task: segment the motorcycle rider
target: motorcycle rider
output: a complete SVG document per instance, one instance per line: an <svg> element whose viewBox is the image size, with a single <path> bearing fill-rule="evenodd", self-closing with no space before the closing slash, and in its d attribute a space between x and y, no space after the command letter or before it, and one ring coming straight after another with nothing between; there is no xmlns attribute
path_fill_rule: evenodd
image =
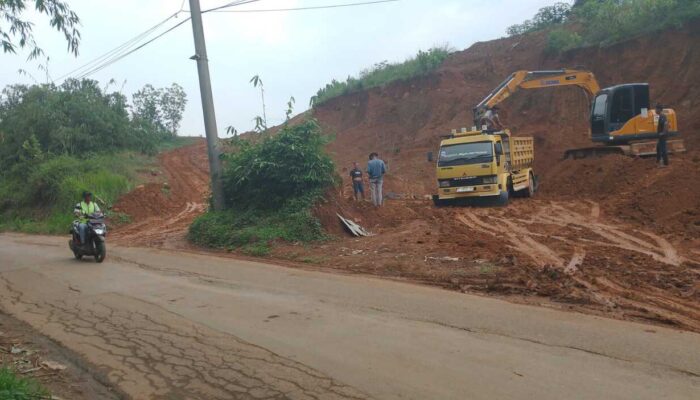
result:
<svg viewBox="0 0 700 400"><path fill-rule="evenodd" d="M88 217L90 214L102 212L96 203L92 201L92 193L88 191L84 191L82 195L83 200L81 202L77 203L74 209L74 215L78 218L79 224L79 228L80 246L84 247L86 244L88 228Z"/></svg>

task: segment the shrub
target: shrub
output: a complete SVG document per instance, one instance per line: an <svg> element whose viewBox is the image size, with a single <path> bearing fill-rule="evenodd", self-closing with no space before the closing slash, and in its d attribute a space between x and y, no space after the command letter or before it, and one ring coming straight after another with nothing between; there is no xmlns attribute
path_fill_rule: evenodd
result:
<svg viewBox="0 0 700 400"><path fill-rule="evenodd" d="M303 198L312 197L333 183L334 166L332 160L322 149L327 140L322 135L318 123L314 120L308 120L298 125L285 127L278 134L267 136L255 143L247 140L235 139L233 143L237 150L224 157L225 165L223 176L224 191L228 204L235 209L264 208L278 208L288 202L293 202Z"/></svg>
<svg viewBox="0 0 700 400"><path fill-rule="evenodd" d="M439 67L452 52L448 45L437 47L424 51L420 50L417 55L399 63L389 63L385 61L378 63L371 67L360 72L359 78L349 77L343 82L334 79L323 88L319 89L316 95L311 98L311 105L316 106L336 97L370 88L381 86L395 81L408 79L425 75Z"/></svg>
<svg viewBox="0 0 700 400"><path fill-rule="evenodd" d="M582 42L582 38L578 33L564 29L554 29L549 33L547 42L546 51L552 53L556 53L565 51L579 47Z"/></svg>
<svg viewBox="0 0 700 400"><path fill-rule="evenodd" d="M531 20L527 20L520 24L509 26L506 30L509 36L514 36L545 29L565 23L569 18L571 11L571 5L566 3L558 2L551 6L547 6L539 9L539 10Z"/></svg>
<svg viewBox="0 0 700 400"><path fill-rule="evenodd" d="M321 225L311 212L312 206L325 190L334 183L334 164L322 148L326 142L316 121L308 120L296 126L286 126L275 135L268 135L254 141L237 138L232 139L233 152L224 156L223 185L228 208L220 212L209 212L197 218L189 228L188 238L195 243L212 247L233 249L240 248L247 254L259 256L268 254L273 243L280 240L290 242L308 242L326 238Z"/></svg>

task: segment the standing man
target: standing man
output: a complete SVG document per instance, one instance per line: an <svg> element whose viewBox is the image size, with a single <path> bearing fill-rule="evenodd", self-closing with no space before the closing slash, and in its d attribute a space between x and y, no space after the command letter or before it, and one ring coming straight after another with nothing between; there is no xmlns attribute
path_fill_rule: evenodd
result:
<svg viewBox="0 0 700 400"><path fill-rule="evenodd" d="M668 121L666 116L663 111L664 108L662 104L657 104L655 109L658 116L658 123L657 128L658 140L656 148L656 157L658 165L662 168L668 166L669 164L667 148L668 126Z"/></svg>
<svg viewBox="0 0 700 400"><path fill-rule="evenodd" d="M349 176L350 175L352 183L354 195L354 198L357 202L358 198L358 194L364 200L363 174L363 173L359 167L357 162L353 162L353 168L350 172Z"/></svg>
<svg viewBox="0 0 700 400"><path fill-rule="evenodd" d="M383 177L386 172L386 167L385 162L378 158L378 153L374 152L369 155L369 160L367 169L370 185L371 195L373 203L376 207L380 207L383 202L382 185L383 187Z"/></svg>

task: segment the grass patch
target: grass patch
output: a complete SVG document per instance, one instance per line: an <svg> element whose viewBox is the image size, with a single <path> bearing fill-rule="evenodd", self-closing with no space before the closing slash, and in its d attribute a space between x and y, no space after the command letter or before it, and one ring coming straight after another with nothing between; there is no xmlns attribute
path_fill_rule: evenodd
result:
<svg viewBox="0 0 700 400"><path fill-rule="evenodd" d="M34 380L18 376L13 371L6 367L2 367L0 370L0 399L7 400L32 400L50 398L50 395L47 389Z"/></svg>
<svg viewBox="0 0 700 400"><path fill-rule="evenodd" d="M175 136L162 141L157 144L156 148L158 152L163 152L168 151L187 146L192 145L198 142L201 138L197 137L185 136Z"/></svg>
<svg viewBox="0 0 700 400"><path fill-rule="evenodd" d="M197 218L189 228L188 239L197 244L209 247L232 249L241 249L244 253L255 256L264 256L270 253L272 244L276 241L299 242L308 242L322 240L326 238L320 223L311 213L308 207L286 207L279 210L268 210L252 209L245 211L228 210L220 212L209 212Z"/></svg>
<svg viewBox="0 0 700 400"><path fill-rule="evenodd" d="M360 72L359 77L349 77L344 81L335 80L318 90L317 94L310 99L311 106L319 105L335 97L389 84L396 81L409 79L425 75L439 67L453 51L448 45L438 46L425 51L420 50L417 55L398 63L389 63L385 61L378 63L371 67Z"/></svg>
<svg viewBox="0 0 700 400"><path fill-rule="evenodd" d="M74 218L72 214L73 207L79 200L84 189L93 192L101 208L109 215L109 209L119 197L140 183L138 171L153 163L153 158L139 153L129 151L112 154L94 155L86 159L80 160L70 156L61 156L25 165L19 164L17 169L26 168L26 173L7 173L0 182L0 231L16 231L34 234L65 234Z"/></svg>

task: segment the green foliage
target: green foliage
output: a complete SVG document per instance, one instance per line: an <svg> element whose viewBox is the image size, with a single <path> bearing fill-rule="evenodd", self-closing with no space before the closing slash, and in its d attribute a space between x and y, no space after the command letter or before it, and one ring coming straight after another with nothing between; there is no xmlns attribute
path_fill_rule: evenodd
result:
<svg viewBox="0 0 700 400"><path fill-rule="evenodd" d="M580 0L572 7L564 3L557 3L552 6L542 8L533 19L506 29L511 36L550 28L546 51L551 52L560 52L583 46L608 45L640 35L662 30L672 27L678 28L691 19L700 17L700 1L696 0Z"/></svg>
<svg viewBox="0 0 700 400"><path fill-rule="evenodd" d="M507 28L507 32L509 36L513 36L541 30L565 23L569 18L571 11L571 5L567 3L557 2L551 6L547 6L540 9L531 20L527 20L520 24L512 25Z"/></svg>
<svg viewBox="0 0 700 400"><path fill-rule="evenodd" d="M50 20L50 26L63 34L68 45L68 50L77 56L80 38L80 34L77 28L81 24L78 16L69 8L67 3L59 0L37 0L33 1L21 0L0 0L0 45L4 53L16 53L18 48L30 48L28 59L33 59L45 54L36 42L33 33L34 24L25 18L26 3L33 3L36 12L48 16Z"/></svg>
<svg viewBox="0 0 700 400"><path fill-rule="evenodd" d="M20 377L7 367L0 368L0 399L7 400L32 400L51 397L50 396L49 392L37 382L31 379Z"/></svg>
<svg viewBox="0 0 700 400"><path fill-rule="evenodd" d="M133 94L132 99L133 106L132 109L134 119L138 121L144 126L156 131L166 130L171 136L176 136L181 122L187 101L186 94L181 86L174 82L169 88L155 88L149 84L145 85L144 88Z"/></svg>
<svg viewBox="0 0 700 400"><path fill-rule="evenodd" d="M584 41L586 45L607 45L642 34L661 30L671 27L681 27L683 23L693 18L700 16L700 1L694 0L589 0L582 3L575 11L575 19L582 24Z"/></svg>
<svg viewBox="0 0 700 400"><path fill-rule="evenodd" d="M228 208L221 212L209 212L196 219L189 229L189 239L198 244L221 248L240 248L247 254L261 256L269 253L271 244L279 240L291 242L306 242L323 239L325 236L319 221L311 214L311 207L324 191L335 182L333 161L324 152L323 147L326 142L316 121L308 120L298 125L283 127L277 134L263 137L258 140L252 141L235 137L231 140L234 151L224 156L223 186Z"/></svg>
<svg viewBox="0 0 700 400"><path fill-rule="evenodd" d="M579 47L582 42L581 36L576 32L563 29L553 29L549 34L546 49L547 52L552 53L558 53Z"/></svg>
<svg viewBox="0 0 700 400"><path fill-rule="evenodd" d="M332 160L322 149L327 140L322 136L318 123L314 120L308 120L298 125L285 127L275 135L267 136L256 142L239 139L232 140L232 145L238 150L224 156L225 168L223 175L224 191L228 205L238 209L259 208L277 208L282 204L322 191L333 183L334 166Z"/></svg>
<svg viewBox="0 0 700 400"><path fill-rule="evenodd" d="M310 105L315 106L339 96L363 90L388 84L395 81L408 79L425 75L439 67L453 50L445 45L440 47L435 47L425 51L420 50L416 56L399 63L389 63L385 61L376 64L372 67L361 71L359 78L349 77L344 81L333 80L323 88L318 91L316 95L311 98Z"/></svg>
<svg viewBox="0 0 700 400"><path fill-rule="evenodd" d="M96 155L86 159L79 159L66 155L55 157L39 162L33 160L16 164L12 170L0 175L0 230L13 230L31 233L65 233L72 220L72 208L79 199L82 191L89 190L94 193L103 209L109 208L121 194L128 192L137 182L137 169L142 169L150 162L149 158L136 153L124 152L115 154Z"/></svg>
<svg viewBox="0 0 700 400"><path fill-rule="evenodd" d="M220 212L209 212L197 218L190 227L188 237L193 242L205 246L230 249L241 248L245 252L251 255L265 255L270 252L270 247L273 242L281 240L289 242L308 242L323 239L325 235L319 221L310 213L310 204L297 203L288 205L278 210L262 210L250 209L241 211L237 210L228 210Z"/></svg>

